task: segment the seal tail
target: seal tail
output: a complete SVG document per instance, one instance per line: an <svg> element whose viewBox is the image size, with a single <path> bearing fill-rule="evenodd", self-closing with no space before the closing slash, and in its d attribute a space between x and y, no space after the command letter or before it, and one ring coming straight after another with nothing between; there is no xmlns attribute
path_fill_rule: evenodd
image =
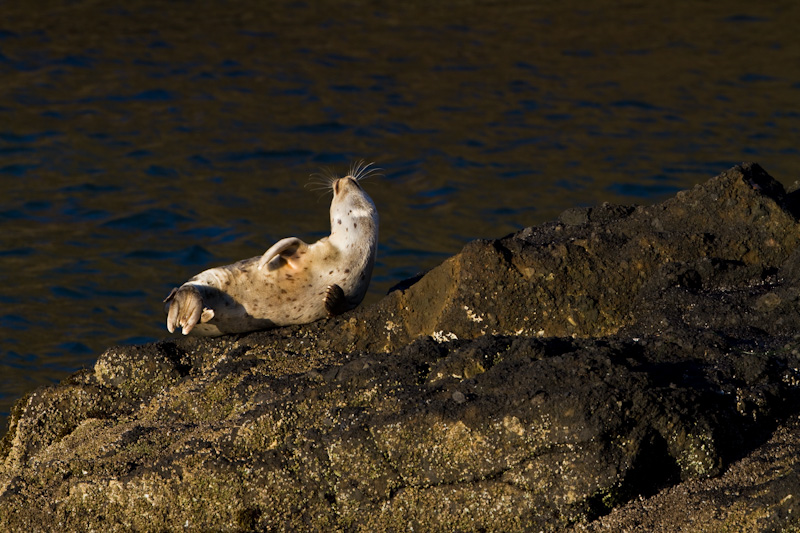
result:
<svg viewBox="0 0 800 533"><path fill-rule="evenodd" d="M183 335L188 335L200 320L204 313L203 301L199 290L192 285L184 285L177 289L174 289L163 302L168 303L167 318L166 325L169 332L173 333L177 327L181 327L181 331Z"/></svg>

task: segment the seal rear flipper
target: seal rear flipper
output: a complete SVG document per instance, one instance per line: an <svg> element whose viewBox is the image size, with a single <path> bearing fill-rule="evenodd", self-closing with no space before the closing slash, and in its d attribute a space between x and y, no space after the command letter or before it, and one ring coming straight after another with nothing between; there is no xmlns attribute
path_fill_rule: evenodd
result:
<svg viewBox="0 0 800 533"><path fill-rule="evenodd" d="M169 306L166 325L169 332L173 333L177 327L181 327L181 331L183 335L188 335L201 318L203 314L204 308L201 294L199 290L192 285L184 285L176 290L174 289L164 302L169 302Z"/></svg>
<svg viewBox="0 0 800 533"><path fill-rule="evenodd" d="M329 316L333 316L341 314L349 310L350 306L344 292L339 285L333 284L327 287L324 302L325 308Z"/></svg>
<svg viewBox="0 0 800 533"><path fill-rule="evenodd" d="M299 253L303 253L308 249L309 245L300 239L295 237L281 239L262 255L258 263L259 270L268 265L268 270L274 270L282 266L281 261L285 261L291 268L297 269L298 265L295 261Z"/></svg>
<svg viewBox="0 0 800 533"><path fill-rule="evenodd" d="M169 294L163 301L165 303L166 303L172 300L177 292L178 288L173 288Z"/></svg>

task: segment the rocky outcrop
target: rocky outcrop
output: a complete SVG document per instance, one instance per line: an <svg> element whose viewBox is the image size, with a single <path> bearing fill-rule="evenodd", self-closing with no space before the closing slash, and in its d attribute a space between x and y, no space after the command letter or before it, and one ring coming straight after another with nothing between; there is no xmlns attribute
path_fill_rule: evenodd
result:
<svg viewBox="0 0 800 533"><path fill-rule="evenodd" d="M800 443L797 417L800 413L800 275L796 199L757 165L745 163L661 204L647 207L604 206L566 211L557 221L492 241L476 241L420 278L402 284L376 305L313 324L212 340L181 338L143 346L109 348L91 368L18 401L12 413L9 432L0 445L0 530L52 530L406 531L649 530L671 526L690 528L760 529L791 525L800 483L793 447ZM712 496L719 505L698 504Z"/></svg>

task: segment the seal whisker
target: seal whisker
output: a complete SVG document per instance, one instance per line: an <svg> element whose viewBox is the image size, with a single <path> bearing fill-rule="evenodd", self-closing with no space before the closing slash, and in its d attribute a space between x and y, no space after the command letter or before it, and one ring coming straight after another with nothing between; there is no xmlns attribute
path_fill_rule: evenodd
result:
<svg viewBox="0 0 800 533"><path fill-rule="evenodd" d="M361 160L355 161L351 163L348 175L352 176L357 179L356 177L360 171L362 165L364 164L364 160L363 159Z"/></svg>
<svg viewBox="0 0 800 533"><path fill-rule="evenodd" d="M373 162L367 163L365 164L364 160L360 160L355 164L351 167L351 171L350 175L358 181L362 180L374 175L381 175L380 173L383 169L376 167L372 167Z"/></svg>
<svg viewBox="0 0 800 533"><path fill-rule="evenodd" d="M326 167L322 167L319 172L311 174L308 182L305 187L311 190L332 190L334 182L338 179L335 173L330 169Z"/></svg>
<svg viewBox="0 0 800 533"><path fill-rule="evenodd" d="M305 185L305 189L306 188L313 191L320 190L328 191L332 189L332 185L328 182L316 181L310 181Z"/></svg>
<svg viewBox="0 0 800 533"><path fill-rule="evenodd" d="M366 163L363 159L356 162L351 166L350 175L354 177L356 180L374 163Z"/></svg>
<svg viewBox="0 0 800 533"><path fill-rule="evenodd" d="M362 171L362 174L356 178L359 181L372 177L384 177L383 169L378 167L374 167L366 171Z"/></svg>

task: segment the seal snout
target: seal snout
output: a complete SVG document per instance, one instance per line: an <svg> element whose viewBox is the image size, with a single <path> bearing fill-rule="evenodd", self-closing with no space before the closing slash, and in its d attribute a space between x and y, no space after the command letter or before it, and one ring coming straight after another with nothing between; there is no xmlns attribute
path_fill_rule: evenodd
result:
<svg viewBox="0 0 800 533"><path fill-rule="evenodd" d="M346 194L350 187L355 186L359 190L363 190L355 177L349 175L335 180L332 187L335 196L342 194Z"/></svg>

